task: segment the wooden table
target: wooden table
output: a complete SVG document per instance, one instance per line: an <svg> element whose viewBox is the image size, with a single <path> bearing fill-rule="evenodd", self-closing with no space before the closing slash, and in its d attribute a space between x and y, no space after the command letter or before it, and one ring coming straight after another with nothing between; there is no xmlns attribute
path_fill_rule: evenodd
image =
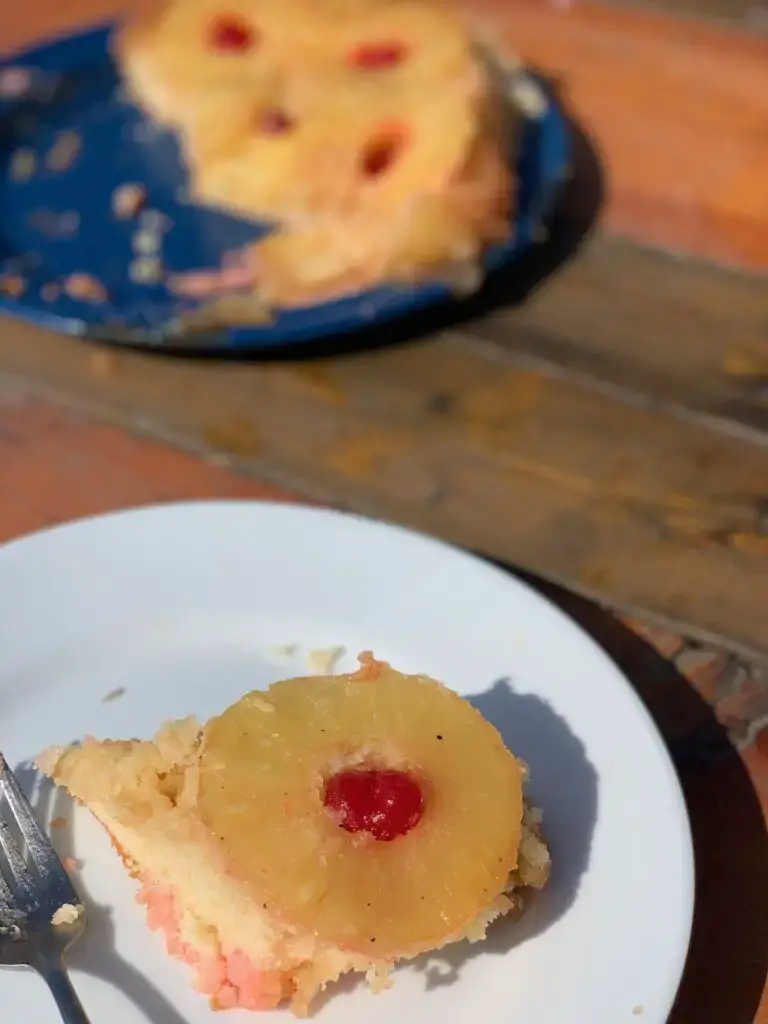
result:
<svg viewBox="0 0 768 1024"><path fill-rule="evenodd" d="M736 753L705 694L714 699L710 686L717 683L718 667L710 661L710 673L696 676L697 688L679 672L686 651L670 661L607 612L562 590L545 591L585 627L626 672L670 743L684 785L696 843L698 901L692 950L687 974L671 1024L768 1024L768 991L762 996L768 953L768 848L764 815L768 807L768 734ZM8 382L0 391L0 475L4 488L0 511L0 541L57 521L148 502L202 498L260 498L296 500L296 495L233 472L211 462L38 399ZM671 636L665 635L666 650L671 654Z"/></svg>
<svg viewBox="0 0 768 1024"><path fill-rule="evenodd" d="M420 527L534 574L533 581L575 616L618 661L650 708L674 751L691 809L697 848L699 897L691 962L672 1024L768 1024L768 994L763 994L768 956L768 672L768 132L768 44L753 0L660 0L653 12L641 3L594 4L557 0L472 0L516 50L550 77L575 120L576 172L549 240L497 287L453 320L420 320L351 347L308 353L303 361L219 365L98 350L8 321L0 321L0 540L67 518L140 502L188 497L263 496L325 501ZM106 0L34 1L0 7L0 46L8 47L117 10ZM622 612L630 630L606 606Z"/></svg>
<svg viewBox="0 0 768 1024"><path fill-rule="evenodd" d="M137 421L188 446L216 452L262 478L428 530L568 586L572 590L750 657L768 657L768 286L764 275L768 262L768 38L712 23L582 3L563 11L548 0L483 0L472 9L495 22L498 32L551 78L576 120L576 171L550 239L493 289L452 318L421 318L361 341L358 352L329 347L303 363L238 366L172 362L125 354L98 358L82 345L7 322L0 333L0 370L21 375L129 425ZM50 31L115 12L113 0L32 0L31 8L7 3L0 12L0 40L9 47ZM732 262L741 272L647 248L627 236Z"/></svg>

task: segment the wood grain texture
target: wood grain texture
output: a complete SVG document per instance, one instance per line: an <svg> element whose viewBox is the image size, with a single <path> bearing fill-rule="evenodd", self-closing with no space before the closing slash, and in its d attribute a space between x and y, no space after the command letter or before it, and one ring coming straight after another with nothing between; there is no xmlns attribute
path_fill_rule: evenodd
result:
<svg viewBox="0 0 768 1024"><path fill-rule="evenodd" d="M735 275L697 278L690 267L689 294L723 291L716 305L686 303L664 256L617 250L617 243L596 241L587 252L528 307L439 332L427 340L293 364L226 365L95 352L83 345L8 322L0 332L0 370L20 373L126 423L141 424L192 447L223 454L251 472L309 495L423 528L623 608L643 610L706 637L718 637L736 650L767 653L768 561L768 446L760 430L726 418L702 416L668 400L688 387L702 408L714 408L735 385L718 368L729 335L716 331L698 360L710 370L699 389L685 381L685 359L669 349L691 352L712 317L741 304L745 336L759 329L746 312L752 285ZM539 337L549 338L549 350L533 359ZM589 373L578 370L580 358L595 361ZM630 389L621 377L641 379L636 366L646 377Z"/></svg>
<svg viewBox="0 0 768 1024"><path fill-rule="evenodd" d="M768 101L768 37L686 17L677 18L649 9L581 2L571 5L553 0L461 0L476 18L487 20L496 36L557 81L568 104L597 143L609 185L603 223L614 232L673 250L696 253L731 265L765 271L768 267ZM30 5L4 4L0 7L0 48L7 50L79 23L91 22L153 5L155 0L71 0L66 6L51 0L31 0Z"/></svg>
<svg viewBox="0 0 768 1024"><path fill-rule="evenodd" d="M153 441L30 398L25 388L0 385L0 479L3 485L0 506L0 544L29 533L83 517L97 515L143 504L190 500L296 500L289 492L232 473L224 468Z"/></svg>
<svg viewBox="0 0 768 1024"><path fill-rule="evenodd" d="M739 28L758 33L765 32L768 27L768 6L760 0L609 0L611 5L649 11L663 12L701 19L711 19L719 23L727 23ZM572 0L565 0L565 7Z"/></svg>
<svg viewBox="0 0 768 1024"><path fill-rule="evenodd" d="M681 676L682 659L672 664L604 610L557 588L544 585L544 594L576 620L617 663L650 713L672 752L686 795L696 848L697 900L691 952L671 1024L768 1024L768 998L764 990L768 952L768 869L768 730L738 757L708 704L697 681ZM75 412L30 398L23 386L0 388L0 472L6 500L0 502L0 540L82 515L154 501L206 497L286 498L284 493L168 447L97 422ZM157 1018L157 999L148 1007L138 992L136 1006L151 1018ZM97 360L101 373L106 369L104 359ZM708 658L722 659L722 655L709 652Z"/></svg>
<svg viewBox="0 0 768 1024"><path fill-rule="evenodd" d="M303 492L422 527L629 610L639 609L745 651L768 651L764 608L768 606L768 301L765 280L679 260L601 236L565 274L549 276L582 241L602 197L608 195L606 222L616 226L635 199L652 237L655 223L673 227L682 209L712 238L768 245L761 203L768 176L741 188L767 147L766 41L662 16L582 4L567 13L527 0L483 0L479 7L531 58L552 70L599 143L582 147L593 163L591 180L580 165L551 240L497 287L490 315L480 302L471 323L456 325L424 342L296 365L251 367L152 361L136 356L95 354L83 346L9 323L0 331L0 371L15 372L120 419L224 456L274 481L295 483ZM17 7L0 9L0 37L9 43L106 12L105 0L81 0L66 9L38 0L34 16L21 19ZM420 338L437 327L428 319L412 330ZM709 159L715 135L719 160Z"/></svg>
<svg viewBox="0 0 768 1024"><path fill-rule="evenodd" d="M729 265L768 270L768 132L768 38L652 11L582 2L562 11L538 0L478 0L472 9L494 19L504 40L526 59L557 79L578 120L597 142L610 186L604 223L617 233L672 249L698 253Z"/></svg>
<svg viewBox="0 0 768 1024"><path fill-rule="evenodd" d="M472 334L489 342L488 353L503 362L511 359L546 373L561 375L587 389L607 390L629 404L636 403L768 445L768 282L760 276L724 272L708 264L677 259L614 239L604 238L580 251L578 263L567 272L534 287L523 303L501 310L473 326ZM532 260L547 258L543 252Z"/></svg>

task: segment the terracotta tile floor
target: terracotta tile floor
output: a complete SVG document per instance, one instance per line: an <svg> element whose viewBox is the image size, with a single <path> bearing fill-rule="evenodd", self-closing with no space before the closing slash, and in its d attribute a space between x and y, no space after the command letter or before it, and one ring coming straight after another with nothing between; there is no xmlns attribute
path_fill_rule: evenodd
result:
<svg viewBox="0 0 768 1024"><path fill-rule="evenodd" d="M765 682L727 658L686 645L682 639L634 622L634 630L597 606L559 591L547 591L603 645L626 672L658 722L676 758L690 808L696 842L698 883L697 913L690 962L672 1024L768 1024L768 1000L764 991L768 958L768 840L764 823L768 802L768 730L752 738L744 731L763 707ZM299 500L291 495L146 438L135 436L46 403L0 392L0 542L71 518L144 503L191 498L238 498ZM737 755L724 725L747 743ZM731 719L721 711L723 696L728 697Z"/></svg>

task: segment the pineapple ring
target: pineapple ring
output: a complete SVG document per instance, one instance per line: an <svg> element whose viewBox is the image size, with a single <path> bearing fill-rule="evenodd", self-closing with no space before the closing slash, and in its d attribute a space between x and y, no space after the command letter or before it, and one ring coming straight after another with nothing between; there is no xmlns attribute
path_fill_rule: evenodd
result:
<svg viewBox="0 0 768 1024"><path fill-rule="evenodd" d="M459 937L504 890L517 863L522 813L521 768L496 731L468 702L429 677L399 674L384 663L369 661L353 675L302 678L276 683L266 692L249 693L206 727L199 765L198 808L226 869L286 925L309 931L322 941L384 962L412 956ZM377 842L369 833L348 833L325 807L326 782L353 768L396 770L417 780L424 798L424 812L414 828L390 842Z"/></svg>
<svg viewBox="0 0 768 1024"><path fill-rule="evenodd" d="M308 216L335 216L368 197L373 184L360 170L360 157L380 125L404 120L412 136L388 174L376 176L375 190L385 218L415 194L445 190L463 165L467 152L482 128L490 87L462 18L456 12L416 0L215 0L164 0L151 12L118 30L113 44L130 92L154 117L180 131L195 199L252 218L302 224ZM260 111L285 110L293 130L276 135L260 130Z"/></svg>

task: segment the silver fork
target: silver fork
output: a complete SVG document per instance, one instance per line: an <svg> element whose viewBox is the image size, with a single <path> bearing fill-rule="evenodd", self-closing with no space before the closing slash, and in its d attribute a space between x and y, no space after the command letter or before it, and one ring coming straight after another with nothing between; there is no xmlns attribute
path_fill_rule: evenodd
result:
<svg viewBox="0 0 768 1024"><path fill-rule="evenodd" d="M49 838L43 830L5 759L0 752L0 967L24 967L36 970L48 984L65 1024L89 1024L88 1018L66 972L63 957L69 946L85 931L85 913L81 902Z"/></svg>

